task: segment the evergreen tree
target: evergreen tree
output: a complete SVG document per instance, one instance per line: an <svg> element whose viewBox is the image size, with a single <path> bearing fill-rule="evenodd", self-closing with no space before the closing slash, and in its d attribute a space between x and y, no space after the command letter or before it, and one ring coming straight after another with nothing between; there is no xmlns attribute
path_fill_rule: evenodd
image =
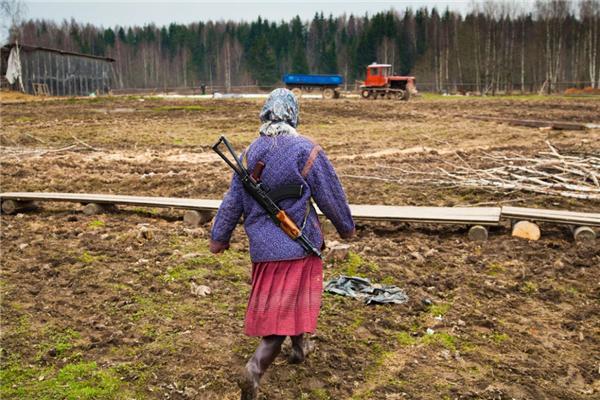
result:
<svg viewBox="0 0 600 400"><path fill-rule="evenodd" d="M417 10L415 18L416 32L416 52L418 56L424 55L427 50L428 46L427 30L428 20L428 11L426 8L422 8Z"/></svg>
<svg viewBox="0 0 600 400"><path fill-rule="evenodd" d="M120 27L118 31L118 37L119 41L123 43L127 43L126 35L124 30L123 27Z"/></svg>
<svg viewBox="0 0 600 400"><path fill-rule="evenodd" d="M290 73L308 74L310 72L306 55L305 47L300 43L296 43L293 50L291 62L291 66Z"/></svg>
<svg viewBox="0 0 600 400"><path fill-rule="evenodd" d="M414 28L414 22L412 12L407 10L404 17L401 29L399 45L400 55L400 74L405 75L409 75L413 69L417 56L417 52Z"/></svg>
<svg viewBox="0 0 600 400"><path fill-rule="evenodd" d="M199 39L201 39L201 29L197 34L196 40L193 41L191 47L191 58L190 62L192 67L192 70L196 72L196 76L199 80L204 82L207 81L206 70L205 62L206 64L205 55L206 51L203 42Z"/></svg>
<svg viewBox="0 0 600 400"><path fill-rule="evenodd" d="M261 35L254 43L250 50L251 70L252 75L260 87L264 88L268 88L275 84L279 78L277 75L277 68L274 49L269 44L265 35Z"/></svg>
<svg viewBox="0 0 600 400"><path fill-rule="evenodd" d="M306 53L306 35L304 26L298 15L290 22L290 34L289 39L291 43L291 60L290 73L302 73L307 74L310 72Z"/></svg>
<svg viewBox="0 0 600 400"><path fill-rule="evenodd" d="M377 41L375 36L377 28L373 30L370 25L368 19L364 18L364 22L365 24L364 29L361 33L358 38L355 56L354 66L356 75L359 76L364 76L364 73L366 66L376 61L376 45Z"/></svg>
<svg viewBox="0 0 600 400"><path fill-rule="evenodd" d="M114 46L116 38L116 36L114 32L111 28L109 28L104 31L104 32L102 40L109 46Z"/></svg>
<svg viewBox="0 0 600 400"><path fill-rule="evenodd" d="M330 44L325 45L325 48L323 52L321 64L322 66L322 72L326 74L338 74L337 55L335 40L331 40Z"/></svg>
<svg viewBox="0 0 600 400"><path fill-rule="evenodd" d="M130 26L127 31L126 42L131 45L133 45L134 49L137 50L137 40L136 35L133 29Z"/></svg>
<svg viewBox="0 0 600 400"><path fill-rule="evenodd" d="M160 31L159 38L160 36L160 44L161 50L165 52L169 50L169 35L167 29L163 26Z"/></svg>

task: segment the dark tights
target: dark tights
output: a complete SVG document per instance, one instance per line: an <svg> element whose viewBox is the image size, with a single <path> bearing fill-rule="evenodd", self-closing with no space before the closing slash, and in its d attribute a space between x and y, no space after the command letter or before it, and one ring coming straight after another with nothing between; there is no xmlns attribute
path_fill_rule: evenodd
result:
<svg viewBox="0 0 600 400"><path fill-rule="evenodd" d="M259 379L280 353L281 347L286 337L287 336L272 335L270 336L263 337L252 358L248 361L247 366L248 370ZM302 353L303 350L304 338L302 334L295 336L291 336L293 351Z"/></svg>

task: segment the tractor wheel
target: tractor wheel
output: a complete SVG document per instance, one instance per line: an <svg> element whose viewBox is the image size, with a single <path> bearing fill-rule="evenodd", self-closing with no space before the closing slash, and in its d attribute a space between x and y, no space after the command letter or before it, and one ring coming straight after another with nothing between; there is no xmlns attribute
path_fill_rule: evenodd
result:
<svg viewBox="0 0 600 400"><path fill-rule="evenodd" d="M371 96L371 92L370 91L365 89L361 91L361 96L362 98L367 99Z"/></svg>
<svg viewBox="0 0 600 400"><path fill-rule="evenodd" d="M405 92L403 90L399 90L396 94L397 99L402 100L404 98Z"/></svg>
<svg viewBox="0 0 600 400"><path fill-rule="evenodd" d="M297 87L291 90L292 92L295 96L298 99L302 98L302 89Z"/></svg>
<svg viewBox="0 0 600 400"><path fill-rule="evenodd" d="M325 88L322 93L323 100L324 99L333 99L335 95L335 93L334 89L330 88Z"/></svg>
<svg viewBox="0 0 600 400"><path fill-rule="evenodd" d="M404 92L403 97L402 95L402 100L407 101L410 99L411 94L409 89L407 88Z"/></svg>
<svg viewBox="0 0 600 400"><path fill-rule="evenodd" d="M386 99L393 99L394 96L392 95L394 95L393 92L387 92L386 95Z"/></svg>

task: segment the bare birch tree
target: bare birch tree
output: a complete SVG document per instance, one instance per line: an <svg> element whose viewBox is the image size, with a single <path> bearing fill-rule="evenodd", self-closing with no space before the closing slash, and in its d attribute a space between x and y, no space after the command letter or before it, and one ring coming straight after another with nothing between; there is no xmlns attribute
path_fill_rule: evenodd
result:
<svg viewBox="0 0 600 400"><path fill-rule="evenodd" d="M2 39L3 41L9 38L15 38L16 40L20 40L22 35L21 26L28 10L26 4L21 0L0 0L0 8L2 35Z"/></svg>
<svg viewBox="0 0 600 400"><path fill-rule="evenodd" d="M546 68L546 78L549 93L556 90L556 86L562 65L561 62L564 39L564 24L569 11L569 7L570 3L566 0L557 0L545 1L537 0L536 7L538 17L545 21L544 26L545 41L544 52Z"/></svg>
<svg viewBox="0 0 600 400"><path fill-rule="evenodd" d="M580 4L580 17L583 24L583 36L585 52L585 56L587 60L588 71L590 82L592 88L600 87L600 77L598 71L598 48L600 45L600 32L599 28L600 22L600 0L583 0Z"/></svg>

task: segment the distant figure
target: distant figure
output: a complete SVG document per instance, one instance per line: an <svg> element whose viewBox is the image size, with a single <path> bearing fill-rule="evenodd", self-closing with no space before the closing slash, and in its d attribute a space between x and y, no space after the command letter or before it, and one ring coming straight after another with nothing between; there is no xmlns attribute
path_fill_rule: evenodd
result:
<svg viewBox="0 0 600 400"><path fill-rule="evenodd" d="M206 86L203 82L203 84L201 84L201 94L204 95L206 94Z"/></svg>
<svg viewBox="0 0 600 400"><path fill-rule="evenodd" d="M243 369L239 383L243 400L257 399L260 379L279 353L283 342L289 336L292 342L292 352L288 360L291 363L302 363L312 347L304 334L315 332L320 308L323 285L322 259L314 255L308 255L300 245L288 236L270 220L267 214L245 190L239 178L235 173L230 187L216 215L211 235L211 252L217 253L229 248L230 237L240 218L244 214L244 226L250 242L250 254L252 261L252 287L245 318L245 334L251 336L263 337L257 349ZM244 151L242 158L251 172L260 160L265 166L260 179L271 189L290 184L302 185L304 189L301 198L281 200L280 205L302 230L313 244L322 248L324 241L318 217L310 201L311 197L320 209L333 223L342 238L351 238L356 231L343 189L333 167L320 146L296 131L299 110L297 100L289 89L276 89L270 94L260 114L260 136Z"/></svg>

